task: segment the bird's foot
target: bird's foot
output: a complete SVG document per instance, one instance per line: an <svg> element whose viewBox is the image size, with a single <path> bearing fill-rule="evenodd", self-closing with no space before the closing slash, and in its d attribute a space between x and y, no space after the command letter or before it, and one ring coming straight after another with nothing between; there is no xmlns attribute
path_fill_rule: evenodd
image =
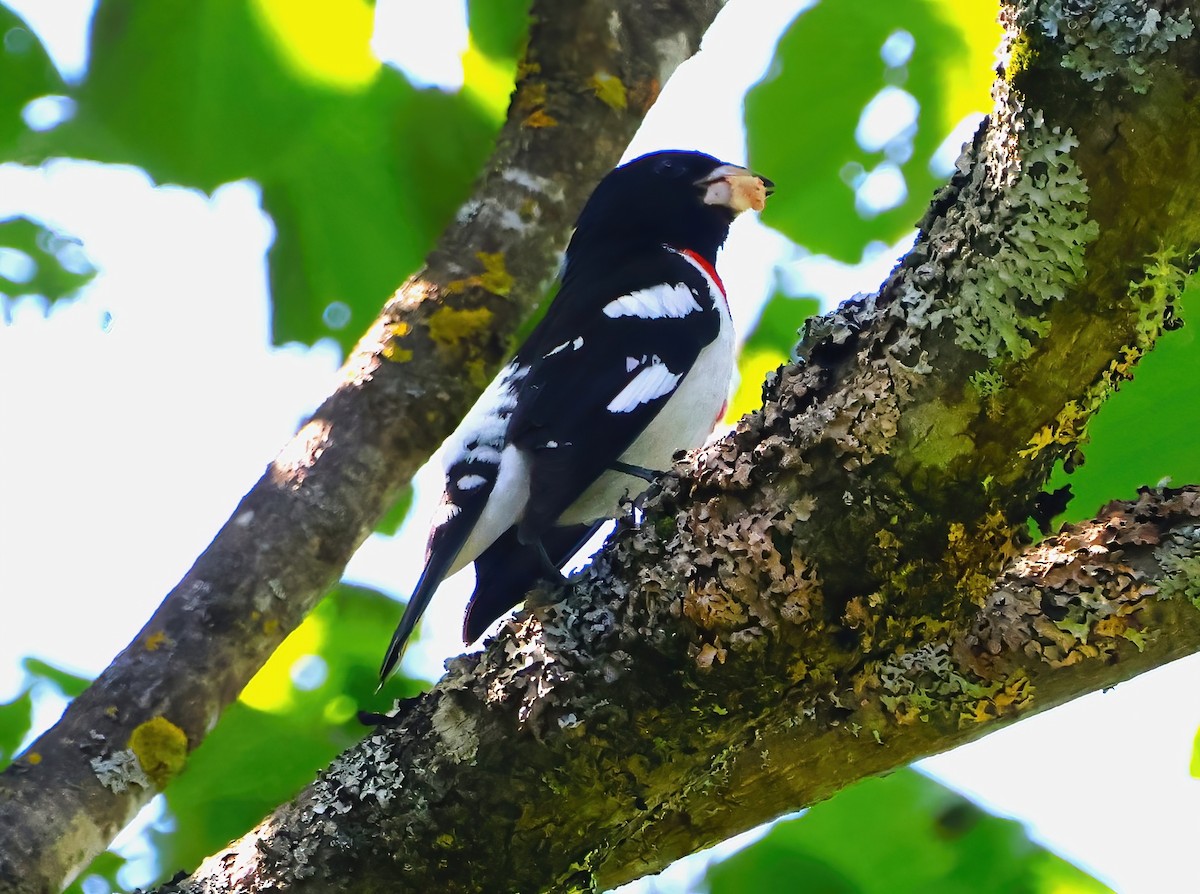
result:
<svg viewBox="0 0 1200 894"><path fill-rule="evenodd" d="M609 465L611 470L637 477L649 482L655 481L662 472L657 470L653 470L616 460Z"/></svg>
<svg viewBox="0 0 1200 894"><path fill-rule="evenodd" d="M400 725L407 717L410 711L421 698L417 696L415 697L396 699L394 710L390 713L371 712L363 710L357 711L357 718L364 726L387 727L395 727Z"/></svg>

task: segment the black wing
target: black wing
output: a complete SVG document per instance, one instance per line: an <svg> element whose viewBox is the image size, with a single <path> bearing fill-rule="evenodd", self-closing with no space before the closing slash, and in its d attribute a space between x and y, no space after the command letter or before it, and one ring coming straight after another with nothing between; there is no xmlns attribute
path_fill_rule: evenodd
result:
<svg viewBox="0 0 1200 894"><path fill-rule="evenodd" d="M707 277L678 253L664 248L661 252L622 264L620 268L593 278L569 277L550 311L518 354L517 362L530 368L509 425L508 440L529 455L531 471L530 496L521 525L521 541L530 542L541 536L582 493L620 457L667 402L704 347L717 337L722 320Z"/></svg>

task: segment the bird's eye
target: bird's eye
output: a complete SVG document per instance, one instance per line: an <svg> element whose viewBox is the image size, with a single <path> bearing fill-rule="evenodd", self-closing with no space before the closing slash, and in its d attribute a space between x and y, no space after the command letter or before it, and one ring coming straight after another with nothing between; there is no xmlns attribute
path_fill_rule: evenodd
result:
<svg viewBox="0 0 1200 894"><path fill-rule="evenodd" d="M668 158L662 158L655 165L655 172L667 176L678 176L682 171L680 166L675 160Z"/></svg>

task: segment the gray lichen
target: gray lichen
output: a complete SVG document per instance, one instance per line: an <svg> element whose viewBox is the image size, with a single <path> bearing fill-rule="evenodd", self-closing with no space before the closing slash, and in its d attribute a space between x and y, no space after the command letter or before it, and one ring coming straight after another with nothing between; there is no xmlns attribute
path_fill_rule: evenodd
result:
<svg viewBox="0 0 1200 894"><path fill-rule="evenodd" d="M107 755L93 758L90 763L100 783L114 793L123 793L135 785L147 790L153 790L153 785L142 768L132 749L122 749Z"/></svg>
<svg viewBox="0 0 1200 894"><path fill-rule="evenodd" d="M1147 65L1152 57L1164 53L1176 39L1191 37L1194 26L1189 9L1184 6L1178 13L1159 8L1146 0L1047 0L1041 3L1030 3L1021 10L1018 21L1024 27L1036 22L1046 37L1061 41L1066 49L1061 62L1063 68L1077 72L1086 82L1094 82L1096 90L1103 90L1107 82L1124 81L1137 93L1145 93L1151 83Z"/></svg>
<svg viewBox="0 0 1200 894"><path fill-rule="evenodd" d="M970 147L958 161L963 194L977 196L977 201L963 201L936 222L929 234L930 258L912 272L914 279L902 286L893 313L920 327L934 327L949 319L955 325L955 344L993 358L1023 359L1032 351L1032 340L1049 331L1037 308L1064 297L1084 274L1084 250L1098 236L1099 226L1088 218L1088 187L1070 152L1079 145L1071 131L1046 123L1040 110L1026 111L1020 96L1002 86L997 114L1012 118L1013 128L990 127L980 147ZM941 302L919 285L920 279L941 276L957 293L958 301ZM968 233L970 250L954 257L940 257L943 235Z"/></svg>

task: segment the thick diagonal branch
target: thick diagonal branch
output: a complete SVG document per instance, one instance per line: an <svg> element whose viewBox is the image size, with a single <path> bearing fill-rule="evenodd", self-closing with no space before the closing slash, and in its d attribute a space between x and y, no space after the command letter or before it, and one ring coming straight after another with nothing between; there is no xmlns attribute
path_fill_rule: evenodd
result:
<svg viewBox="0 0 1200 894"><path fill-rule="evenodd" d="M617 161L666 77L697 47L721 0L535 3L524 72L489 166L471 199L437 244L424 269L401 288L347 362L343 384L289 443L144 628L88 691L0 778L0 891L56 892L98 853L183 763L252 675L323 594L414 472L453 426L503 357L516 327L539 301L581 202L601 175ZM621 79L629 101L623 110L602 102L590 85L607 75Z"/></svg>
<svg viewBox="0 0 1200 894"><path fill-rule="evenodd" d="M335 763L318 782L177 890L329 890L346 876L393 889L471 891L591 888L624 881L734 832L822 797L851 781L972 738L996 724L1105 685L1199 647L1197 491L1145 495L1054 542L1030 551L1023 532L1039 489L1056 460L1074 461L1089 417L1174 319L1174 303L1200 246L1200 138L1191 122L1200 97L1200 49L1189 25L1200 3L1153 16L1115 0L1063 12L1062 4L1014 3L1005 8L1008 41L993 112L932 207L914 249L878 292L810 325L799 362L769 378L763 410L744 419L733 434L677 468L647 501L644 524L623 530L559 603L535 605L482 654L459 659L431 694ZM1170 145L1170 171L1146 156Z"/></svg>

